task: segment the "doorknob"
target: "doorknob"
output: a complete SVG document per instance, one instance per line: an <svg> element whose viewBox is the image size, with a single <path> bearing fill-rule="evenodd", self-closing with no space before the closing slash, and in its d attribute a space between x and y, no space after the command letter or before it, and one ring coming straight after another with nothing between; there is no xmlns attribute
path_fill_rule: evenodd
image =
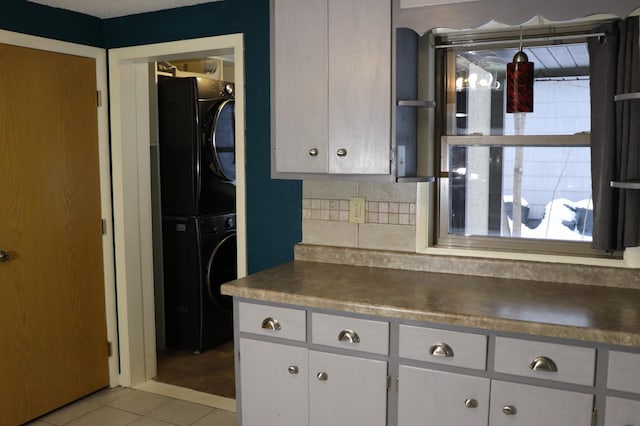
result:
<svg viewBox="0 0 640 426"><path fill-rule="evenodd" d="M7 262L11 260L11 256L10 253L4 250L0 249L0 263L5 262Z"/></svg>

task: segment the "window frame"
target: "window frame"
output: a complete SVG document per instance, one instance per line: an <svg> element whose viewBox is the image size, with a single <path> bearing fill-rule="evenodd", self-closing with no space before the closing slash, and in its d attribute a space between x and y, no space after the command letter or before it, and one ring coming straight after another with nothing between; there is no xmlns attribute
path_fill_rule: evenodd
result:
<svg viewBox="0 0 640 426"><path fill-rule="evenodd" d="M456 145L555 146L590 146L590 133L581 133L574 135L549 135L453 136L455 117L455 53L466 47L464 39L482 44L482 31L463 34L444 35L444 40L454 41L452 45L435 51L434 77L436 82L436 103L434 133L435 146L434 165L439 172L435 190L426 196L431 199L432 211L423 218L427 223L426 248L437 248L490 251L561 256L569 256L616 259L622 258L622 253L607 253L591 248L590 241L577 241L486 236L463 236L449 233L449 189L448 144L454 141ZM495 46L514 47L513 40L515 34L512 30L502 32L498 38L495 32L485 37ZM556 28L552 31L555 37L567 35L566 44L584 41L575 36L576 27ZM541 32L549 29L532 28L533 36L539 36ZM524 46L542 45L540 43L527 43L525 38ZM578 31L585 33L585 28L582 24ZM442 43L440 38L435 44ZM501 37L506 40L501 44ZM592 23L588 28L594 28Z"/></svg>

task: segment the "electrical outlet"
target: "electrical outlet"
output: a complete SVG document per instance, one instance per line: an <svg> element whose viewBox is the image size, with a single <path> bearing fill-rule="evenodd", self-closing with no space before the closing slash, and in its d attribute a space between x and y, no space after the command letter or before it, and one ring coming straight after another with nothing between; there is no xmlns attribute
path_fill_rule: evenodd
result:
<svg viewBox="0 0 640 426"><path fill-rule="evenodd" d="M349 222L354 223L365 223L365 198L361 197L351 197L349 201Z"/></svg>

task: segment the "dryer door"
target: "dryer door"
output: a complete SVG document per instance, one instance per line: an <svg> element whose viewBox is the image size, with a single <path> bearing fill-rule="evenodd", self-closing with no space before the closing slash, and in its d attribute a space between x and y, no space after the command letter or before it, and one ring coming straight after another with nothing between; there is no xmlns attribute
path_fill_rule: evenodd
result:
<svg viewBox="0 0 640 426"><path fill-rule="evenodd" d="M234 182L236 178L235 137L235 100L229 98L218 105L212 117L213 120L210 126L209 145L213 159L213 171L221 178L228 181Z"/></svg>
<svg viewBox="0 0 640 426"><path fill-rule="evenodd" d="M206 271L206 288L208 295L214 304L224 311L232 311L232 297L228 296L222 295L220 291L220 286L225 283L233 280L237 278L237 255L236 232L228 234L216 245L209 258Z"/></svg>

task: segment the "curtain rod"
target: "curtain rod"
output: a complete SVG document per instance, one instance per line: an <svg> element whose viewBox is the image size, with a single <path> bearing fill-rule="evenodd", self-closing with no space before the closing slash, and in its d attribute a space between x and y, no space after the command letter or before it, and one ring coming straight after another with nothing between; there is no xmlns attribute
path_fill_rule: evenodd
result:
<svg viewBox="0 0 640 426"><path fill-rule="evenodd" d="M435 49L458 47L473 47L516 43L520 42L519 38L516 39L510 39L494 40L471 42L461 42L459 43L453 42L446 44L436 44ZM523 42L527 43L531 42L552 41L579 39L605 36L605 33L598 33L574 34L569 35L547 36L542 37L524 38Z"/></svg>

